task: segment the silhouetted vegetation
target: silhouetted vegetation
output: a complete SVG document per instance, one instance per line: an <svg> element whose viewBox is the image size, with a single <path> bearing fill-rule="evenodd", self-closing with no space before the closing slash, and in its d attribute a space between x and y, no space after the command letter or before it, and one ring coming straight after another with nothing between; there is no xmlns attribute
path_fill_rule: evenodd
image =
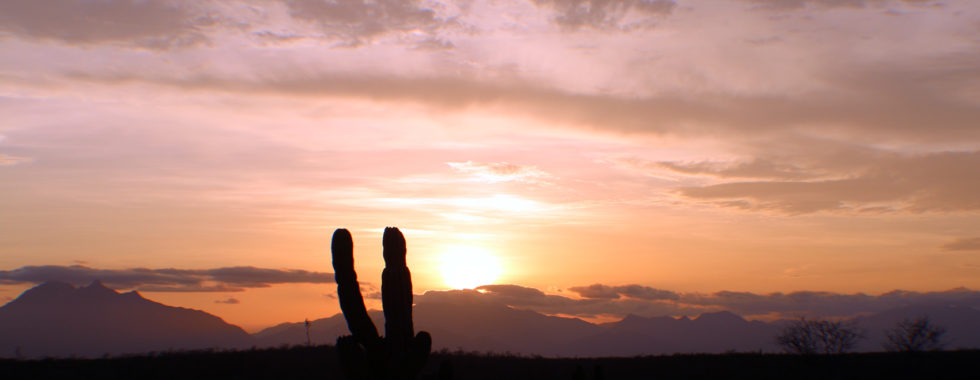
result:
<svg viewBox="0 0 980 380"><path fill-rule="evenodd" d="M374 324L367 312L353 266L353 240L347 229L337 229L333 236L331 248L340 305L351 335L338 337L337 344L343 370L348 379L414 379L422 368L431 351L432 339L428 332L423 331L415 335L412 317L413 300L411 275L406 263L406 243L403 235L397 228L387 227L383 236L383 255L386 265L382 275L382 301L385 320L385 337L380 337Z"/></svg>
<svg viewBox="0 0 980 380"><path fill-rule="evenodd" d="M862 379L877 378L900 379L971 379L975 377L976 363L980 361L980 350L930 351L911 356L900 353L873 353L822 355L796 355L751 353L703 354L599 358L547 358L488 353L453 351L434 351L420 373L422 379L442 379L440 372L449 367L454 379L475 380L572 379L580 366L586 379L596 378L596 368L607 379ZM298 346L256 350L167 352L140 356L93 359L0 360L0 379L326 379L344 379L335 346Z"/></svg>
<svg viewBox="0 0 980 380"><path fill-rule="evenodd" d="M835 354L846 353L853 349L862 335L856 328L840 320L832 321L817 319L808 319L804 316L797 320L788 323L776 338L777 342L786 352L805 355L812 354Z"/></svg>
<svg viewBox="0 0 980 380"><path fill-rule="evenodd" d="M932 351L943 349L944 344L942 340L946 331L945 327L934 325L926 315L913 320L907 319L902 320L892 329L886 331L886 335L887 341L883 345L886 350L896 352L909 352Z"/></svg>

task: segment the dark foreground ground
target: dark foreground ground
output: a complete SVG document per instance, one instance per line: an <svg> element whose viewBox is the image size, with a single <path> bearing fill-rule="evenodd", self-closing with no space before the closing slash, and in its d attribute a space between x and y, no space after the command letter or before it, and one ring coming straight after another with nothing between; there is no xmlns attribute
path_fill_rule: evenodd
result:
<svg viewBox="0 0 980 380"><path fill-rule="evenodd" d="M980 379L980 349L913 354L879 353L818 356L806 356L742 353L714 355L693 354L620 358L554 358L522 357L510 355L434 352L423 372L423 378L435 378L440 366L450 362L455 379L499 379L508 380L531 379L776 379ZM160 353L142 356L95 359L0 360L0 379L343 379L333 346L319 346L235 351L203 351Z"/></svg>

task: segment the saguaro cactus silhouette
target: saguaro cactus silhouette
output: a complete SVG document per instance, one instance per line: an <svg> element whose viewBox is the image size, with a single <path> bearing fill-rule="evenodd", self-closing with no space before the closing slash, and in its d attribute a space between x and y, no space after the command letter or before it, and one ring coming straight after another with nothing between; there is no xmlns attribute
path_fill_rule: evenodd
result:
<svg viewBox="0 0 980 380"><path fill-rule="evenodd" d="M382 301L385 319L385 337L379 336L378 331L368 314L362 297L353 264L353 240L347 229L336 229L332 239L332 258L340 305L352 335L338 337L337 346L343 371L349 379L414 379L422 368L431 350L431 336L425 330L415 335L412 318L412 290L411 275L406 263L406 243L403 235L396 227L386 227L383 237L383 255L386 266L382 274Z"/></svg>

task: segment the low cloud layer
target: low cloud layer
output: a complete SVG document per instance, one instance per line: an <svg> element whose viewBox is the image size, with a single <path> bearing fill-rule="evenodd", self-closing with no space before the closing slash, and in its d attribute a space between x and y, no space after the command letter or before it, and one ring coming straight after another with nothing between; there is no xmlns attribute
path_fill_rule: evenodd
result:
<svg viewBox="0 0 980 380"><path fill-rule="evenodd" d="M547 294L537 289L513 285L488 285L472 290L430 291L416 297L417 302L494 303L551 314L558 314L588 317L603 315L622 317L631 314L650 316L670 315L675 316L685 315L692 316L707 312L726 310L745 316L792 317L804 314L841 317L881 311L915 304L936 303L968 305L975 307L980 306L980 292L963 288L940 292L914 292L898 290L878 295L804 291L788 293L759 294L744 292L722 291L710 294L672 292L635 284L612 286L600 284L594 284L589 286L573 287L568 291L579 294L580 298Z"/></svg>
<svg viewBox="0 0 980 380"><path fill-rule="evenodd" d="M209 269L176 269L172 268L158 269L139 268L123 269L98 269L79 265L65 266L46 265L48 266L27 266L7 271L0 271L0 284L37 284L49 281L59 281L79 285L84 285L96 280L101 281L109 287L119 289L134 289L146 292L236 292L251 288L263 288L278 284L297 283L330 283L334 281L333 274L292 269L272 269L247 266Z"/></svg>

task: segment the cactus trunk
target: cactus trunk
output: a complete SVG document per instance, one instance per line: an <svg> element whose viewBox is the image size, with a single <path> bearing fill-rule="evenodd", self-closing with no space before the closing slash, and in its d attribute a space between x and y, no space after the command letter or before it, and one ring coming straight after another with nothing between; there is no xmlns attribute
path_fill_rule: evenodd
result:
<svg viewBox="0 0 980 380"><path fill-rule="evenodd" d="M386 265L382 275L382 298L385 320L385 336L394 356L400 356L407 352L414 334L414 329L412 319L412 285L410 272L406 264L406 244L403 236L397 228L386 228L383 237L383 254Z"/></svg>
<svg viewBox="0 0 980 380"><path fill-rule="evenodd" d="M412 317L412 290L411 275L406 263L406 245L404 237L396 227L385 228L383 239L385 268L382 274L382 300L385 318L385 338L379 337L376 327L367 312L353 266L353 243L350 233L345 229L335 230L332 243L333 263L341 308L352 335L338 338L337 347L345 375L352 379L414 379L425 363L431 350L431 336L423 331L415 335Z"/></svg>
<svg viewBox="0 0 980 380"><path fill-rule="evenodd" d="M368 347L375 345L379 339L379 335L375 326L367 312L359 286L353 264L353 242L350 233L345 229L337 229L334 234L332 240L332 254L335 279L338 285L338 297L341 308L349 329L358 343Z"/></svg>

